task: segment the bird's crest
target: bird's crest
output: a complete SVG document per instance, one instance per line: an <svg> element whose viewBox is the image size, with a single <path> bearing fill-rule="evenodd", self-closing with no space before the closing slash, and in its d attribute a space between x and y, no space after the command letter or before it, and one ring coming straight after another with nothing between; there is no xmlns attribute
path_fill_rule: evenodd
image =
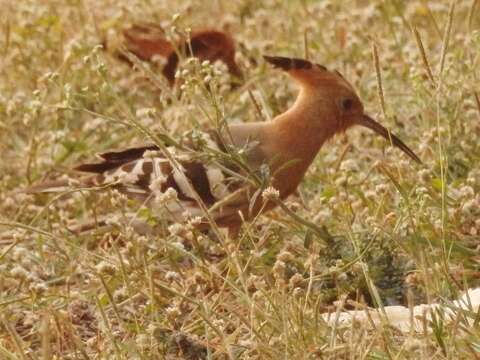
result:
<svg viewBox="0 0 480 360"><path fill-rule="evenodd" d="M271 56L263 55L264 59L275 67L281 69L285 71L296 70L309 70L315 68L315 67L321 70L328 71L326 67L322 65L313 63L307 60L298 58L294 58L275 56Z"/></svg>
<svg viewBox="0 0 480 360"><path fill-rule="evenodd" d="M294 79L305 86L311 85L316 86L320 84L339 85L353 91L353 88L337 70L331 71L323 65L315 63L305 59L276 56L271 56L263 55L264 59L275 67L288 73Z"/></svg>

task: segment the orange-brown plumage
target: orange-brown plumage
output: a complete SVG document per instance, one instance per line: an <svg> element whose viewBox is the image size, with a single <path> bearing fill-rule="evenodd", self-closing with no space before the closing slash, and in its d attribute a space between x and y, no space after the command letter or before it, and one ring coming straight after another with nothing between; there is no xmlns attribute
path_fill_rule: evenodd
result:
<svg viewBox="0 0 480 360"><path fill-rule="evenodd" d="M251 172L255 173L267 165L271 174L271 185L278 190L280 199L286 198L295 191L323 144L337 133L344 131L355 124L370 128L399 148L414 160L421 162L414 152L381 125L364 113L363 105L352 87L341 74L305 60L265 56L266 61L287 72L299 85L300 91L293 106L269 122L257 122L230 125L223 133L216 133L205 141L209 149L225 152L231 147L246 149L245 161ZM157 196L151 184L161 182L160 192L165 192L168 187L175 189L182 207L193 211L200 210L196 215L203 215L197 199L202 200L208 208L211 216L219 226L237 229L243 221L251 218L276 206L274 202L263 203L261 197L257 197L252 205L252 196L257 190L256 185L243 180L249 173L242 170L242 177L233 176L217 163L201 160L194 150L175 154L182 171L178 171L168 156L161 152L147 159L145 155L147 150L160 150L155 146L151 146L103 154L101 163L81 165L78 170L97 173L85 183L99 185L110 183L131 196L148 201ZM204 220L201 226L209 226ZM230 170L238 172L238 167Z"/></svg>

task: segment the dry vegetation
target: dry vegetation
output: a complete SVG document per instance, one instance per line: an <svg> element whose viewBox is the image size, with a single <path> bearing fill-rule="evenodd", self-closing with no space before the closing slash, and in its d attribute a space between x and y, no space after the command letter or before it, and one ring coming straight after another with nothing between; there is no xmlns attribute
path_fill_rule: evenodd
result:
<svg viewBox="0 0 480 360"><path fill-rule="evenodd" d="M480 225L480 1L472 1L412 1L255 1L251 0L179 1L163 0L106 1L25 0L1 3L0 62L0 286L0 359L154 358L217 359L313 359L317 358L376 359L451 359L480 357L480 328L477 314L464 312L450 325L439 318L428 332L404 334L386 324L377 327L325 324L319 314L360 303L372 306L437 302L448 304L467 288L478 286ZM33 196L14 191L45 178L70 174L69 168L101 151L148 141L153 133L179 138L185 131L232 121L267 120L287 108L294 101L295 87L287 77L264 64L261 54L308 57L331 68L338 68L357 88L370 113L395 132L422 158L425 166L418 166L370 132L356 128L325 145L296 196L285 203L291 214L280 209L245 226L240 238L218 242L214 237L191 230L190 224L174 224L165 236L141 237L120 221L127 211L159 223L146 209L112 191ZM105 35L114 42L121 28L138 20L161 23L169 34L207 25L229 29L238 43L237 59L248 81L232 90L228 72L221 65L184 62L179 73L184 85L170 90L155 68L139 63L136 72L97 47ZM68 231L69 223L109 213L113 230L77 236ZM317 227L325 227L331 235L328 244L318 236Z"/></svg>

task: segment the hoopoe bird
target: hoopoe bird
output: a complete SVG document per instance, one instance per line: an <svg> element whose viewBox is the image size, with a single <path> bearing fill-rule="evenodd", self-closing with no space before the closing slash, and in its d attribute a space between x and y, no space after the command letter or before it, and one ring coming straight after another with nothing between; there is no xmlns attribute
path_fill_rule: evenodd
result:
<svg viewBox="0 0 480 360"><path fill-rule="evenodd" d="M284 71L299 85L300 91L292 107L270 121L232 124L219 131L214 131L194 141L190 139L186 142L188 150L154 145L101 154L101 162L79 165L76 170L93 174L79 180L82 187L104 187L108 185L131 197L138 199L153 209L161 207L172 221L180 221L186 214L201 217L197 227L206 229L212 221L236 234L243 222L277 206L279 201L269 201L267 196L253 196L260 186L249 180L249 174L255 174L268 167L275 200L285 199L295 191L323 144L336 134L356 125L364 126L372 130L400 149L416 162L421 163L417 155L397 137L365 113L362 103L351 84L338 71L330 71L325 67L306 60L274 56L264 56L265 60L275 67ZM229 154L240 149L243 153L242 161L234 164L222 161L222 155ZM47 191L61 184L38 186L34 190ZM204 151L214 153L215 157L201 157ZM199 143L203 148L203 152L195 151Z"/></svg>
<svg viewBox="0 0 480 360"><path fill-rule="evenodd" d="M213 63L217 61L222 61L227 67L229 72L237 78L242 78L242 72L237 64L235 60L235 43L231 35L225 32L208 28L195 30L191 32L189 39L183 39L175 44L172 43L165 38L165 33L161 27L153 24L136 24L124 30L123 29L124 44L128 52L132 53L140 59L146 61L152 61L156 56L164 59L165 63L161 72L172 86L175 81L175 75L179 62L179 54L184 54L188 57L195 57L202 61L208 60ZM123 60L130 61L124 54L119 53L118 57Z"/></svg>

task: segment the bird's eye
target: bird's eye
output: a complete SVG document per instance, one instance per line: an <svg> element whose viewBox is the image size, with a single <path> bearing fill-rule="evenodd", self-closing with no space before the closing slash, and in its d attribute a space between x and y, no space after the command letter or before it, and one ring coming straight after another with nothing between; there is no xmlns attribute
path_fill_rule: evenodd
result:
<svg viewBox="0 0 480 360"><path fill-rule="evenodd" d="M353 106L354 103L352 99L350 98L343 98L341 102L341 106L342 110L346 111L350 110Z"/></svg>

